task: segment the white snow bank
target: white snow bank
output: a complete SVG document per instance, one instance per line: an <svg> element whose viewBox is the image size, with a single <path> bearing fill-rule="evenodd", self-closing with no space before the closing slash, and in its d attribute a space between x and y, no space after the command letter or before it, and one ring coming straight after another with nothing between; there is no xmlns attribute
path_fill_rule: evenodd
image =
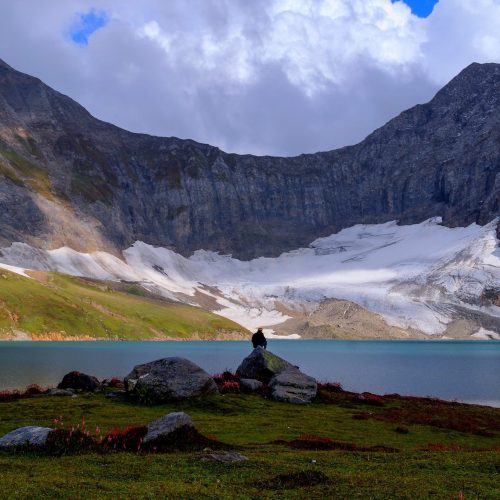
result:
<svg viewBox="0 0 500 500"><path fill-rule="evenodd" d="M480 328L477 333L472 334L472 338L473 337L484 340L500 340L500 335L499 333L484 329L485 328Z"/></svg>
<svg viewBox="0 0 500 500"><path fill-rule="evenodd" d="M32 269L53 270L74 275L103 279L137 281L150 290L191 303L197 303L196 292L207 295L219 305L216 312L251 329L279 324L289 317L277 311L277 300L293 309L329 298L348 299L383 315L390 324L405 328L412 327L431 334L442 333L453 316L453 308L458 306L500 317L500 308L475 306L485 286L500 287L500 253L497 248L496 221L484 226L473 224L464 228L448 228L440 225L440 218L433 218L419 224L398 226L395 221L376 225L357 225L325 238L316 239L309 247L285 253L275 258L259 258L249 261L241 261L230 256L201 250L186 258L170 250L138 242L123 252L125 262L105 252L83 254L67 248L44 252L19 242L0 250L0 261L6 264Z"/></svg>
<svg viewBox="0 0 500 500"><path fill-rule="evenodd" d="M25 269L23 268L6 264L0 263L0 268L1 268L28 278L30 278L30 276L26 274Z"/></svg>

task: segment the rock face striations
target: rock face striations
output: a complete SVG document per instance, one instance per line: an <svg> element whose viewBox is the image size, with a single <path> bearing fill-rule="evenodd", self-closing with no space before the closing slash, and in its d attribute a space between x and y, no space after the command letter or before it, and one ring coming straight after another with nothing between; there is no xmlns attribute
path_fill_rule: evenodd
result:
<svg viewBox="0 0 500 500"><path fill-rule="evenodd" d="M105 250L119 252L137 240L174 249L185 254L200 248L230 253L244 259L264 255L277 255L283 251L304 246L316 238L358 223L374 223L397 219L404 223L416 223L432 216L442 216L446 225L466 225L473 222L485 223L499 214L500 196L500 64L471 64L447 85L428 103L405 111L357 145L328 152L285 158L228 154L215 147L190 141L131 133L93 118L82 106L30 76L18 72L0 60L0 246L19 240L43 248L67 245L80 251Z"/></svg>

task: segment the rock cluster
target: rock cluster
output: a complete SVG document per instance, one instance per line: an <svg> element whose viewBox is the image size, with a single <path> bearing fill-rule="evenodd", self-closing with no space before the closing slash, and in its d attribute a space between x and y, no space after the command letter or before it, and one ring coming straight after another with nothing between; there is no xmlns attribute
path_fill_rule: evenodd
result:
<svg viewBox="0 0 500 500"><path fill-rule="evenodd" d="M238 368L237 372L243 377L243 385L247 387L258 384L258 382L268 384L271 391L271 397L276 400L285 402L301 404L311 402L317 394L317 384L315 379L301 372L298 367L291 364L287 361L260 347L256 347L249 356L245 358Z"/></svg>

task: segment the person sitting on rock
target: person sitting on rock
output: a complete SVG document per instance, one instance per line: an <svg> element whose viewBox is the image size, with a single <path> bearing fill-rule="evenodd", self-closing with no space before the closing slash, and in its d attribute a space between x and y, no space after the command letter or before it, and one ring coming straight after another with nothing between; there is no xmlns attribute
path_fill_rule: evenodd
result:
<svg viewBox="0 0 500 500"><path fill-rule="evenodd" d="M262 327L259 327L257 331L252 336L252 343L254 348L261 347L265 349L266 349L267 345L267 340L264 335Z"/></svg>

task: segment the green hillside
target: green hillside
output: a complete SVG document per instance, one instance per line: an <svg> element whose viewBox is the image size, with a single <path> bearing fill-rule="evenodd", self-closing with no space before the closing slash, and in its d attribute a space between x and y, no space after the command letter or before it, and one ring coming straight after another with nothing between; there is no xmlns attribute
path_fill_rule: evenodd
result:
<svg viewBox="0 0 500 500"><path fill-rule="evenodd" d="M93 339L112 340L183 339L197 339L236 338L245 336L248 332L241 326L231 321L199 308L167 301L149 293L138 286L92 281L54 273L33 272L31 279L0 269L0 338L22 337L26 334L36 340Z"/></svg>

